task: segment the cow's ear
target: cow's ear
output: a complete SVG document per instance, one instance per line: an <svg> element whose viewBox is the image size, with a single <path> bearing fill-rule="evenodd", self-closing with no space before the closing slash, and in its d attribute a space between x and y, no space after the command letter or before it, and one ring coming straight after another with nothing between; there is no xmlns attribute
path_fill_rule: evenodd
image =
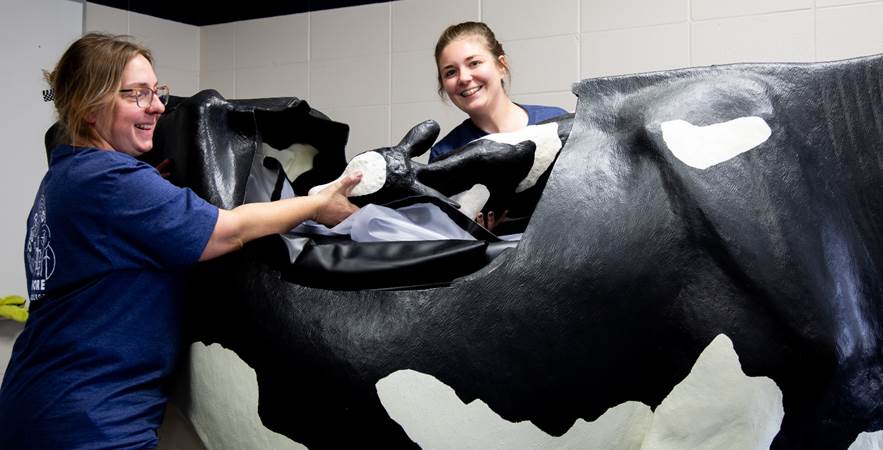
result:
<svg viewBox="0 0 883 450"><path fill-rule="evenodd" d="M427 120L413 127L400 142L398 146L403 147L407 149L408 156L412 158L423 154L429 149L435 141L440 131L440 127L436 121L432 120Z"/></svg>

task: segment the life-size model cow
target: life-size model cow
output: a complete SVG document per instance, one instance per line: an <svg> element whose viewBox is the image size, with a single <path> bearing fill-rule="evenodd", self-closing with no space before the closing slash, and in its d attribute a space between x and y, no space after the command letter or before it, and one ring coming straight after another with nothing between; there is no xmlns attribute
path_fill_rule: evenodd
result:
<svg viewBox="0 0 883 450"><path fill-rule="evenodd" d="M883 429L883 142L883 56L832 63L735 65L586 80L574 86L579 99L572 127L519 244L487 262L488 242L362 244L331 242L335 250L301 257L291 265L282 240L267 239L199 268L195 276L193 339L229 347L257 373L260 417L266 426L312 448L344 448L379 443L386 447L414 447L412 438L380 402L378 381L408 370L430 375L450 387L464 403L479 399L509 422L529 421L547 434L562 435L580 419L591 421L622 402L638 401L655 408L687 376L702 351L721 333L730 339L746 375L771 379L780 389L784 415L772 444L776 448L846 448L861 432ZM226 102L205 92L171 109L157 130L157 157L176 157L175 178L222 207L241 203L254 153L262 139L305 142L318 148L343 144L322 132L336 131L297 101ZM301 258L325 260L333 275L324 277L312 266L300 270ZM389 172L416 173L426 170L404 159ZM331 159L332 170L313 179L325 183L343 168L341 159ZM456 255L420 266L421 253ZM412 136L403 146L428 146L430 140ZM419 255L396 269L396 259ZM414 176L415 193L426 193ZM365 267L347 267L347 261L360 261Z"/></svg>

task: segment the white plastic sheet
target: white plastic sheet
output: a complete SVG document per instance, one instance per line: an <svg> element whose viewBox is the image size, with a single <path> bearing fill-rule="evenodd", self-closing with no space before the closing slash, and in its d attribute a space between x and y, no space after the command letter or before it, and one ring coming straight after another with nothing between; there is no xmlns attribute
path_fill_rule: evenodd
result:
<svg viewBox="0 0 883 450"><path fill-rule="evenodd" d="M410 241L455 239L466 240L476 239L460 227L434 204L428 203L419 203L397 209L371 204L367 205L336 226L330 229L314 222L307 222L296 228L296 232L326 235L349 235L354 242Z"/></svg>

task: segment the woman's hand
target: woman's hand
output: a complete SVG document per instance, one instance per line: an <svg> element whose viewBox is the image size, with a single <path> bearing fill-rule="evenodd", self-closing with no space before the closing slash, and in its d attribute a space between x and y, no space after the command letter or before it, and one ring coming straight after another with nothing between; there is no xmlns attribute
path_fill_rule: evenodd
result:
<svg viewBox="0 0 883 450"><path fill-rule="evenodd" d="M167 158L155 166L156 169L160 174L163 178L168 179L171 174L170 171L172 160Z"/></svg>
<svg viewBox="0 0 883 450"><path fill-rule="evenodd" d="M507 216L508 210L504 210L497 218L495 214L492 210L487 213L486 217L481 211L476 215L475 220L476 222L488 230L491 231L499 225L507 220Z"/></svg>
<svg viewBox="0 0 883 450"><path fill-rule="evenodd" d="M242 248L246 242L275 233L284 233L306 220L311 219L329 226L335 225L357 210L356 206L349 202L346 196L354 186L360 182L362 177L362 173L355 173L332 183L327 187L314 195L289 198L271 202L260 202L243 204L231 210L219 209L217 222L207 245L200 258L201 262Z"/></svg>
<svg viewBox="0 0 883 450"><path fill-rule="evenodd" d="M347 197L355 186L362 180L362 172L355 172L355 173L336 181L320 191L315 195L320 201L317 209L312 218L315 221L330 227L336 225L359 209L358 207L351 203Z"/></svg>

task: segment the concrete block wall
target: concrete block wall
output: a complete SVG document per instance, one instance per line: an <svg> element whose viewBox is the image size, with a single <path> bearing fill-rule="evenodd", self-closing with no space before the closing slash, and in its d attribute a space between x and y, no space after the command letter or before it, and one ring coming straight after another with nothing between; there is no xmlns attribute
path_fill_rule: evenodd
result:
<svg viewBox="0 0 883 450"><path fill-rule="evenodd" d="M156 73L161 83L169 84L176 95L189 96L199 91L200 51L200 27L188 25L91 3L85 3L84 32L98 31L116 34L132 35L140 42L150 48L153 53Z"/></svg>

